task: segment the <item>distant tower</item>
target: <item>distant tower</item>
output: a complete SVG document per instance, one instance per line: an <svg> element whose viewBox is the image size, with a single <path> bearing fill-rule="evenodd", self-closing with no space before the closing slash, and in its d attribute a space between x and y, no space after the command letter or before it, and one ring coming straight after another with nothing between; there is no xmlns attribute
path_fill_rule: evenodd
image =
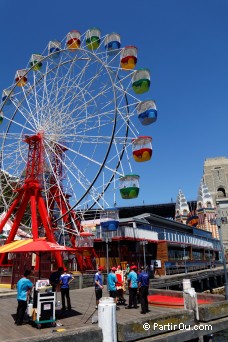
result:
<svg viewBox="0 0 228 342"><path fill-rule="evenodd" d="M217 208L217 211L221 217L222 221L222 234L223 242L226 248L228 248L228 158L224 157L217 157L215 158L209 158L205 160L204 165L204 174L203 178L212 196Z"/></svg>
<svg viewBox="0 0 228 342"><path fill-rule="evenodd" d="M180 189L176 200L175 211L175 219L178 223L179 222L186 224L186 222L188 217L189 211L190 213L189 207L187 203L186 199L182 191Z"/></svg>
<svg viewBox="0 0 228 342"><path fill-rule="evenodd" d="M216 223L216 209L214 205L212 197L209 191L207 186L203 181L203 179L202 179L199 187L197 201L197 202L198 223L197 227L204 230L208 231L212 233L212 237L217 239L219 238L218 229Z"/></svg>

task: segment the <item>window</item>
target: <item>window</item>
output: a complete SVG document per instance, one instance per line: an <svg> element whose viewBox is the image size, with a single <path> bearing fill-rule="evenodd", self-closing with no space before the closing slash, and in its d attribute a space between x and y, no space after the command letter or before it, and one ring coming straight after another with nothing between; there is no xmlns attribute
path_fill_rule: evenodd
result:
<svg viewBox="0 0 228 342"><path fill-rule="evenodd" d="M220 198L225 198L226 197L226 193L224 188L221 187L217 189L217 197Z"/></svg>

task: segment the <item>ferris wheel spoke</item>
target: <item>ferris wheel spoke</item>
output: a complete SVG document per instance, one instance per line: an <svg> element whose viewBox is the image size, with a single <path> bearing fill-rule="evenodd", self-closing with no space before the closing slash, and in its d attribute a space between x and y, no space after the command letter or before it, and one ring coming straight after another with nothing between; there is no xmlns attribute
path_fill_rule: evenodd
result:
<svg viewBox="0 0 228 342"><path fill-rule="evenodd" d="M135 57L129 57L133 60L132 65L125 65L122 61L126 48L119 48L119 34L101 35L98 29L99 40L88 43L88 31L81 35L76 30L69 33L76 37L72 46L68 44L69 34L61 41L46 47L39 58L40 63L31 65L31 60L27 66L26 80L9 87L10 93L1 108L4 115L4 119L0 135L2 175L0 181L5 190L3 198L3 207L13 200L15 194L7 193L7 189L21 186L25 180L30 146L25 140L25 136L34 137L39 134L43 164L40 168L42 176L41 189L50 216L56 211L61 227L57 234L65 234L63 214L72 208L82 216L90 208L102 209L109 206L109 200L116 190L116 178L133 173L133 169L131 165L132 155L132 141L138 137L141 126L137 124L138 106L141 101L137 92L133 90L132 85L137 71L133 70ZM61 198L58 202L55 196L56 191ZM108 40L112 35L117 41ZM54 45L54 50L49 48Z"/></svg>

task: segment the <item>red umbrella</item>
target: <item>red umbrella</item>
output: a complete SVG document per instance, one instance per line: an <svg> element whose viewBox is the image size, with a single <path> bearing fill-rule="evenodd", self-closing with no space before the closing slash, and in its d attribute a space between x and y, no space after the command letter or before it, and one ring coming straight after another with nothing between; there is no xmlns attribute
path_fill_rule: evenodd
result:
<svg viewBox="0 0 228 342"><path fill-rule="evenodd" d="M47 241L46 238L39 238L34 240L32 239L27 239L16 241L11 242L0 247L0 253L13 253L32 252L45 252L70 251L74 252L77 251L73 248L60 245L56 243Z"/></svg>
<svg viewBox="0 0 228 342"><path fill-rule="evenodd" d="M65 251L74 252L77 250L73 248L60 245L54 242L50 242L45 239L47 238L39 238L34 240L32 239L26 239L12 242L4 245L0 247L0 253L21 253L32 252L36 254L40 257L45 253L48 252L63 252ZM39 270L39 279L40 277L40 268Z"/></svg>

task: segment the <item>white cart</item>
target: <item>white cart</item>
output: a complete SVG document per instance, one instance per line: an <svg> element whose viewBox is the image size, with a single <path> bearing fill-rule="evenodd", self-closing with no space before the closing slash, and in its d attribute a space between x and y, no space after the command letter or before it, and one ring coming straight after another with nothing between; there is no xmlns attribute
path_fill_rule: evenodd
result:
<svg viewBox="0 0 228 342"><path fill-rule="evenodd" d="M42 328L40 327L44 324L51 324L52 326L56 326L55 307L56 297L56 293L51 291L50 292L51 288L49 285L49 281L48 280L48 284L43 281L38 280L36 284L36 289L34 290L33 303L33 307L32 320L33 324L36 324L37 328ZM41 286L39 285L42 284Z"/></svg>

